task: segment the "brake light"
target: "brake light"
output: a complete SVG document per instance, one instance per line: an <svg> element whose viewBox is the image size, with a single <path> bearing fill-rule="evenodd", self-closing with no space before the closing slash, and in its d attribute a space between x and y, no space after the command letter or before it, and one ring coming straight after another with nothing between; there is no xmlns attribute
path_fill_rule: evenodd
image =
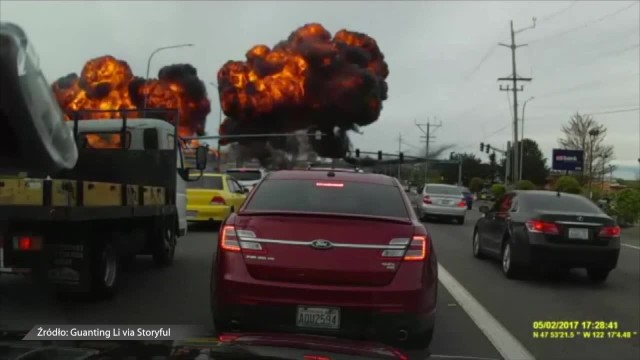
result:
<svg viewBox="0 0 640 360"><path fill-rule="evenodd" d="M559 230L556 224L552 222L548 222L540 220L530 220L526 222L526 226L529 232L536 233L541 233L555 235L559 235Z"/></svg>
<svg viewBox="0 0 640 360"><path fill-rule="evenodd" d="M599 233L599 237L610 238L619 237L621 232L621 228L618 226L606 226L601 229Z"/></svg>
<svg viewBox="0 0 640 360"><path fill-rule="evenodd" d="M344 187L344 183L339 183L321 182L317 182L316 185L318 187L331 187L340 188Z"/></svg>
<svg viewBox="0 0 640 360"><path fill-rule="evenodd" d="M210 204L213 205L226 205L226 203L223 197L219 196L215 196L211 199Z"/></svg>
<svg viewBox="0 0 640 360"><path fill-rule="evenodd" d="M250 241L257 237L253 231L238 229L231 225L227 225L222 228L220 242L220 246L223 250L235 252L239 252L241 248L244 252L257 253L263 253L265 252L260 243L256 241Z"/></svg>
<svg viewBox="0 0 640 360"><path fill-rule="evenodd" d="M404 261L420 261L426 259L427 247L427 236L423 235L414 235L408 249L404 257Z"/></svg>
<svg viewBox="0 0 640 360"><path fill-rule="evenodd" d="M422 200L424 202L422 203L428 204L432 204L432 202L429 196L424 196Z"/></svg>
<svg viewBox="0 0 640 360"><path fill-rule="evenodd" d="M425 259L428 254L428 235L415 235L410 239L404 238L392 239L389 244L393 246L397 246L397 248L384 250L382 253L382 258L402 258L406 261L420 261Z"/></svg>
<svg viewBox="0 0 640 360"><path fill-rule="evenodd" d="M224 226L221 233L220 245L223 250L229 251L233 251L237 252L240 251L240 245L236 233L234 226Z"/></svg>
<svg viewBox="0 0 640 360"><path fill-rule="evenodd" d="M465 200L463 199L458 203L458 207L466 207L467 205Z"/></svg>
<svg viewBox="0 0 640 360"><path fill-rule="evenodd" d="M15 236L13 239L13 249L20 251L36 251L42 249L42 241L40 237L36 237L24 235L22 236Z"/></svg>

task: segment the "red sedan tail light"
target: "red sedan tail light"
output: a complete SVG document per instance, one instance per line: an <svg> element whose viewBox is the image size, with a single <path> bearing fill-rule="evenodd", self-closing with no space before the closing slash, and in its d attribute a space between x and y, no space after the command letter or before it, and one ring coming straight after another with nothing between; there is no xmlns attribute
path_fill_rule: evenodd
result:
<svg viewBox="0 0 640 360"><path fill-rule="evenodd" d="M432 201L429 196L424 196L422 200L424 202L422 203L428 204L432 204Z"/></svg>
<svg viewBox="0 0 640 360"><path fill-rule="evenodd" d="M390 249L382 251L382 258L401 258L405 261L422 261L428 257L429 241L428 235L424 234L416 234L410 239L394 239L389 242L390 245L408 245L407 249Z"/></svg>
<svg viewBox="0 0 640 360"><path fill-rule="evenodd" d="M427 255L427 235L414 235L412 240L405 254L404 259L406 261L420 261L425 259Z"/></svg>
<svg viewBox="0 0 640 360"><path fill-rule="evenodd" d="M621 232L621 228L618 226L606 226L601 229L599 233L599 237L610 238L619 237Z"/></svg>
<svg viewBox="0 0 640 360"><path fill-rule="evenodd" d="M539 220L530 220L526 222L526 226L529 232L538 233L548 234L553 235L559 235L559 230L556 224L552 222L550 222Z"/></svg>
<svg viewBox="0 0 640 360"><path fill-rule="evenodd" d="M221 249L227 251L238 252L242 249L244 252L257 253L266 253L259 242L251 241L252 238L256 238L255 232L239 229L231 225L225 225L222 229L219 241Z"/></svg>

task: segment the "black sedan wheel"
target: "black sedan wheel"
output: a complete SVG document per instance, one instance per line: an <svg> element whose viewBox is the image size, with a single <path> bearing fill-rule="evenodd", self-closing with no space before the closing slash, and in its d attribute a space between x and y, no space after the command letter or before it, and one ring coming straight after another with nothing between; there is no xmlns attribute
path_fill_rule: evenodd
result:
<svg viewBox="0 0 640 360"><path fill-rule="evenodd" d="M477 230L474 232L472 246L473 244L473 253L474 257L481 259L485 257L483 253L482 248L480 241L480 236Z"/></svg>
<svg viewBox="0 0 640 360"><path fill-rule="evenodd" d="M512 249L509 241L507 240L503 246L502 257L502 271L505 276L510 279L514 279L518 276L517 265L513 263L512 255Z"/></svg>

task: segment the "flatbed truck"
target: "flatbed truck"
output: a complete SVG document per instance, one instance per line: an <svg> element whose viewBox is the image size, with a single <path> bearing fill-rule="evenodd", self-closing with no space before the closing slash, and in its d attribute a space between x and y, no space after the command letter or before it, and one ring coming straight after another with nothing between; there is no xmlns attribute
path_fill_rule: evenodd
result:
<svg viewBox="0 0 640 360"><path fill-rule="evenodd" d="M3 80L0 84L0 175L0 274L29 274L60 291L87 292L102 297L113 296L117 290L122 267L142 253L150 255L158 266L170 266L173 262L178 235L182 234L178 207L180 182L197 180L206 166L207 146L196 148L195 168L186 168L182 152L182 144L177 133L178 111L169 109L105 110L75 112L73 121L66 121L38 66L38 59L21 29L13 24L0 23L0 70ZM107 114L110 119L94 120L96 112Z"/></svg>

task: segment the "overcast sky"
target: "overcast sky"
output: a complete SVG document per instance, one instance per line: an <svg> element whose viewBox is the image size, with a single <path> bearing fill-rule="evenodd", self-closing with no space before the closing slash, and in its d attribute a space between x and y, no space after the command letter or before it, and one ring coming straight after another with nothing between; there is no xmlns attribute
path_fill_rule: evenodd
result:
<svg viewBox="0 0 640 360"><path fill-rule="evenodd" d="M498 90L497 78L511 75L511 57L509 49L496 44L509 42L509 21L513 19L516 30L530 26L532 17L537 17L537 27L516 34L516 42L530 44L517 50L518 75L534 78L519 95L520 102L534 95L525 110L525 136L537 140L548 159L560 136L560 127L574 112L595 113L594 118L608 128L607 141L615 146L615 162L622 169L615 175L637 178L640 153L640 8L638 1L516 1L491 2L479 1L343 2L193 1L187 2L153 1L63 2L1 0L0 19L16 23L24 28L40 56L43 70L49 81L72 72L80 73L86 60L108 54L127 61L136 75L145 76L148 55L157 47L183 43L194 43L195 47L163 51L153 58L151 73L155 75L162 66L175 63L192 63L206 82L215 81L218 69L228 60L244 60L244 53L255 44L274 45L304 23L319 22L333 33L343 28L368 34L377 40L389 66L389 96L379 120L351 137L356 148L372 151L397 152L399 134L403 140L403 152L417 151L421 133L413 123L434 119L443 125L435 132L437 144L456 144L454 151L479 152L480 141L501 147L511 138L512 108L506 92ZM207 132L216 133L219 107L216 89L208 86L213 108L207 122Z"/></svg>

